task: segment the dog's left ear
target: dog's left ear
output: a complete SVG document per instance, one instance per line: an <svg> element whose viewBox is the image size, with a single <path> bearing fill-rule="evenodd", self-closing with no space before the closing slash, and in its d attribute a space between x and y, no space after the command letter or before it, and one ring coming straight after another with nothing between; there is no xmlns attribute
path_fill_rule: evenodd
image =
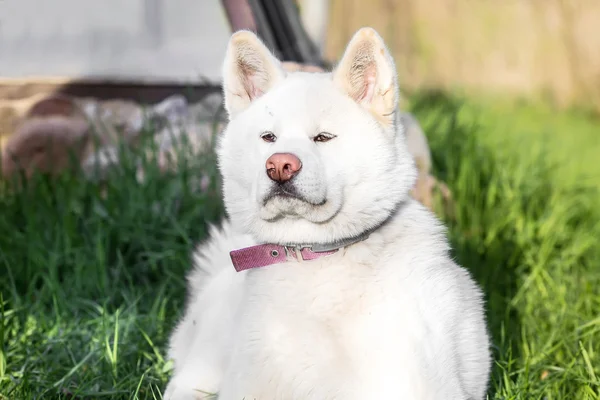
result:
<svg viewBox="0 0 600 400"><path fill-rule="evenodd" d="M255 100L264 94L285 77L285 73L279 61L253 32L242 30L233 34L229 42L223 67L223 86L225 101L225 106L230 119L245 109Z"/></svg>
<svg viewBox="0 0 600 400"><path fill-rule="evenodd" d="M383 40L375 30L369 27L358 30L349 43L341 60L333 73L333 79L335 84L355 101L367 109L382 123L387 126L394 125L399 98L396 69L392 58Z"/></svg>

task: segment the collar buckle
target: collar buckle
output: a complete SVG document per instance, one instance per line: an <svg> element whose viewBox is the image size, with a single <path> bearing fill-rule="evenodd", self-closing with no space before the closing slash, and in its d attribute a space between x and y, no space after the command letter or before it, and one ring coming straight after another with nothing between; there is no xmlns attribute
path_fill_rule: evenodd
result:
<svg viewBox="0 0 600 400"><path fill-rule="evenodd" d="M302 250L307 249L311 250L311 246L309 245L284 245L283 247L285 251L287 257L291 256L295 257L299 262L304 261L303 255L302 254Z"/></svg>

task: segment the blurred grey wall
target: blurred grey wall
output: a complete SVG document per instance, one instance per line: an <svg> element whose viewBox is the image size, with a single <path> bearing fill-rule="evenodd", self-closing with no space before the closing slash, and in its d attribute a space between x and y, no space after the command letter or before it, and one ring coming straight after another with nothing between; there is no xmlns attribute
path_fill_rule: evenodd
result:
<svg viewBox="0 0 600 400"><path fill-rule="evenodd" d="M0 0L0 78L89 78L180 83L198 83L204 80L219 81L221 65L230 32L229 25L219 0Z"/></svg>

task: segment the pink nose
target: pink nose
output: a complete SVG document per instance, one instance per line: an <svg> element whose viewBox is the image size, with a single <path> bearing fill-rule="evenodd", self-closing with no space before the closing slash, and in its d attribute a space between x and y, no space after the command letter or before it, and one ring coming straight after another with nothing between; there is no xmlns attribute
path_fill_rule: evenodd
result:
<svg viewBox="0 0 600 400"><path fill-rule="evenodd" d="M290 153L275 153L268 158L266 162L266 172L270 179L276 182L283 183L291 179L299 172L302 167L302 163L298 157Z"/></svg>

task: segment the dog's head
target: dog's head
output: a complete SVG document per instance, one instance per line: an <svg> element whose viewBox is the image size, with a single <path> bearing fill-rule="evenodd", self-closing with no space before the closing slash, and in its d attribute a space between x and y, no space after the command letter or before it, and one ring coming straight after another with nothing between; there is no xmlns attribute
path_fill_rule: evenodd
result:
<svg viewBox="0 0 600 400"><path fill-rule="evenodd" d="M416 171L398 124L398 88L394 63L382 39L373 29L363 28L356 33L350 42L341 61L332 73L288 72L253 33L246 31L237 32L230 38L223 69L225 104L230 120L219 142L219 165L223 178L225 203L229 216L259 241L281 243L327 243L358 235L382 223L406 199L415 179Z"/></svg>

